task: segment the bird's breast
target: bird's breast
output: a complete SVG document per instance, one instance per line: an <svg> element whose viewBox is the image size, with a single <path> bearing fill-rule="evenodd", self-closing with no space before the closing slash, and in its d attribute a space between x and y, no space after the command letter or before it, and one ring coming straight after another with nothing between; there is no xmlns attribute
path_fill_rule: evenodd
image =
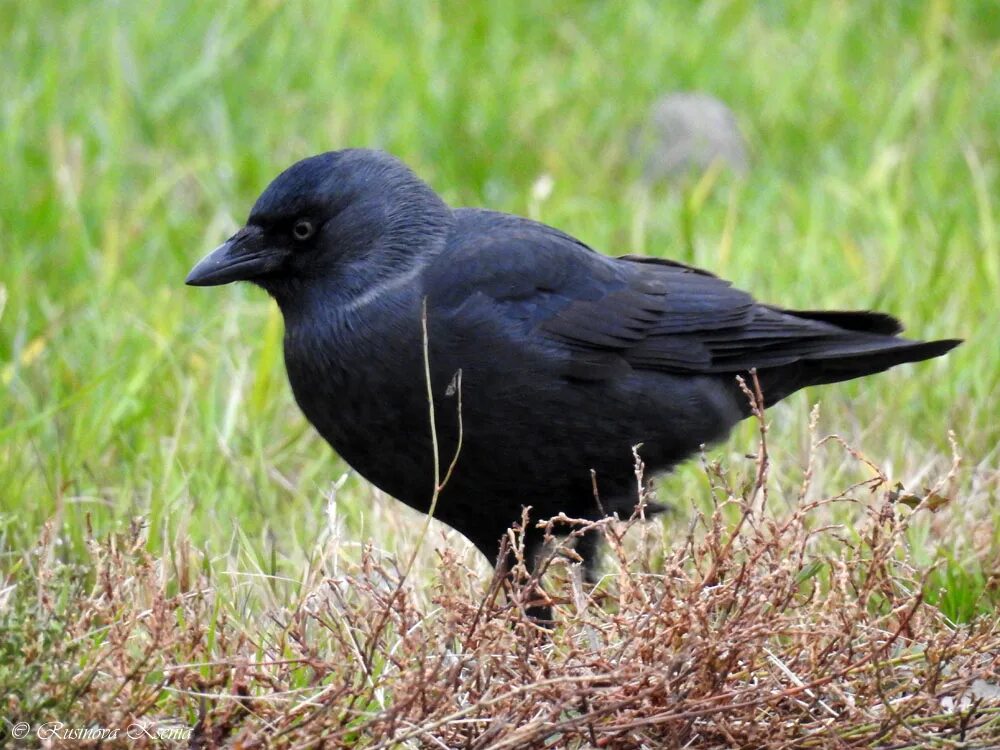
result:
<svg viewBox="0 0 1000 750"><path fill-rule="evenodd" d="M330 324L322 328L287 328L285 339L285 356L287 372L295 399L307 419L344 460L371 482L389 494L419 508L425 493L413 491L413 487L427 485L426 499L429 503L433 486L433 465L428 426L428 410L425 396L420 319L409 326L405 320L388 326L385 321L352 321L342 325ZM426 475L426 483L412 479Z"/></svg>

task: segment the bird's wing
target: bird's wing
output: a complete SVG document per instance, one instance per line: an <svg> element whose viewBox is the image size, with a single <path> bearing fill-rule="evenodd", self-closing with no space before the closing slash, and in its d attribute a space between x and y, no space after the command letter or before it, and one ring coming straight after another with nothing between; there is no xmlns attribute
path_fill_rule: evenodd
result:
<svg viewBox="0 0 1000 750"><path fill-rule="evenodd" d="M778 367L800 361L852 356L885 349L891 342L914 343L888 336L899 331L899 323L889 316L864 312L792 312L756 303L752 297L711 274L675 262L629 256L610 258L596 253L574 239L544 225L506 218L491 230L487 221L456 233L425 275L425 287L431 311L471 338L490 330L550 359L565 377L598 381L635 369L694 374L733 373L755 368Z"/></svg>

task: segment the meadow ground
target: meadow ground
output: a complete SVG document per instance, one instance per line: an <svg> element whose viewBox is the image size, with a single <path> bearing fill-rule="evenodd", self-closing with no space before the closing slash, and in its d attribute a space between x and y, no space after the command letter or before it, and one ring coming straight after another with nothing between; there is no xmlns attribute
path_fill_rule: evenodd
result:
<svg viewBox="0 0 1000 750"><path fill-rule="evenodd" d="M947 741L997 729L982 683L996 663L970 657L995 647L1000 495L1000 316L1000 13L993 2L620 3L555 5L438 3L4 3L0 21L5 63L0 69L0 542L1 712L8 722L95 717L109 722L144 716L201 726L210 742L265 737L279 725L287 745L308 744L302 706L317 706L357 744L410 740L494 744L726 741L756 736L793 743L837 732L841 743ZM767 300L792 307L874 308L899 316L917 338L964 337L966 344L946 357L856 382L807 391L768 413L768 508L761 507L757 426L749 422L722 445L658 483L675 512L650 531L631 530L623 543L624 569L648 572L655 597L705 608L702 642L718 648L704 662L728 677L675 689L674 714L652 711L644 681L673 657L691 659L689 624L661 622L647 637L663 647L636 675L615 672L623 662L574 662L566 653L608 654L633 627L608 631L659 611L617 572L605 584L614 595L596 603L564 581L566 623L546 646L500 597L483 608L501 627L461 639L442 611L477 612L491 575L461 538L436 525L421 540L422 520L358 479L314 434L293 404L282 367L280 316L263 293L244 285L207 292L182 285L190 265L238 226L266 181L298 157L341 146L383 147L404 159L454 205L476 205L534 216L607 252L659 255L702 266ZM752 168L743 178L711 170L671 184L645 185L630 143L654 99L674 89L708 91L731 105L750 144ZM789 631L764 633L773 662L722 665L728 652L720 569L781 600L799 626L818 630L836 612L859 607L855 625L827 641L868 661L830 665L818 653L790 667L807 646ZM589 687L537 693L538 664L483 675L484 654L512 648L517 627L555 677L588 675ZM407 654L406 625L429 634L416 651L439 658L419 689L394 683L392 644ZM329 639L294 644L295 619L328 605L340 585L356 593L338 601ZM698 703L738 695L755 719L725 721ZM555 734L503 700L573 719ZM793 560L787 600L767 587L777 560ZM509 709L508 724L489 729L462 707L478 701L482 712ZM861 697L873 664L885 665L893 685ZM384 598L419 545L419 553L397 601ZM802 507L850 489L842 502L820 503L798 527ZM832 440L816 447L826 433L837 433L880 471ZM632 693L600 693L612 672ZM493 684L487 697L469 698L473 678ZM474 669L455 656L456 643L479 655ZM733 619L745 636L769 618ZM737 529L740 541L697 554ZM837 696L809 680L843 681ZM550 195L532 190L542 176L552 179ZM776 681L766 698L758 666ZM147 618L162 615L154 638Z"/></svg>

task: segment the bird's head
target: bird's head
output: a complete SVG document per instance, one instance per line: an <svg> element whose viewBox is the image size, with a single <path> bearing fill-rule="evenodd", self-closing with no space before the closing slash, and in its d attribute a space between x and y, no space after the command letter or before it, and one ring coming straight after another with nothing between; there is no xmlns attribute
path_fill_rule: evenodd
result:
<svg viewBox="0 0 1000 750"><path fill-rule="evenodd" d="M245 226L200 261L188 274L187 285L210 286L248 280L266 289L281 302L297 296L299 290L318 287L345 297L366 291L377 279L409 269L418 250L428 245L428 239L443 234L450 220L450 211L437 195L400 161L383 152L359 149L323 153L298 162L277 176L255 202Z"/></svg>

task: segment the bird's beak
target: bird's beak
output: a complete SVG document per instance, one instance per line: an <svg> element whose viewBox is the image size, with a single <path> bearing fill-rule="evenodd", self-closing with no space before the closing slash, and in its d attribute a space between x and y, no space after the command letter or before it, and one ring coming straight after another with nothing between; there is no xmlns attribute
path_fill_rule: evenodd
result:
<svg viewBox="0 0 1000 750"><path fill-rule="evenodd" d="M241 229L224 243L212 251L194 266L187 276L185 283L194 286L212 286L225 284L241 280L252 280L276 270L280 267L283 259L280 251L276 251L265 246L262 229L249 225Z"/></svg>

